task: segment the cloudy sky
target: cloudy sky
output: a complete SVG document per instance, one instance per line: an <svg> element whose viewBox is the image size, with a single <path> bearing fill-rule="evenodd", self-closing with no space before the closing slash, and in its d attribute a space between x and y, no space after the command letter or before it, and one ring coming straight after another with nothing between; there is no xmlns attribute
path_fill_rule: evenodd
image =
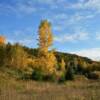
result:
<svg viewBox="0 0 100 100"><path fill-rule="evenodd" d="M6 40L12 43L18 42L24 45L31 47L37 47L38 29L39 24L42 19L46 19L51 22L52 26L52 29L54 37L54 43L53 48L60 51L74 53L78 54L82 56L86 56L92 59L96 60L100 59L100 0L0 0L0 35L3 35L8 39Z"/></svg>

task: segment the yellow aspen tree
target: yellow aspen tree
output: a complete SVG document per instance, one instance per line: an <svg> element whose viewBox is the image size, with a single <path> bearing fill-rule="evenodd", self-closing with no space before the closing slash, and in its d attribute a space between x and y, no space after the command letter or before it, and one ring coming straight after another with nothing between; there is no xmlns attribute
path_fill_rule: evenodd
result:
<svg viewBox="0 0 100 100"><path fill-rule="evenodd" d="M61 70L65 71L65 62L63 58L61 61Z"/></svg>
<svg viewBox="0 0 100 100"><path fill-rule="evenodd" d="M52 33L51 30L51 25L47 20L43 20L40 25L39 28L39 50L41 53L45 55L45 53L49 52L48 51L48 48L52 45L53 39Z"/></svg>
<svg viewBox="0 0 100 100"><path fill-rule="evenodd" d="M49 50L48 50L51 45L52 47L53 39L51 28L51 24L46 20L44 20L40 23L39 30L39 40L38 38L39 42L39 64L40 64L42 68L39 69L44 69L44 70L48 72L46 73L53 73L55 71L56 59L55 54L54 56L53 52L49 52Z"/></svg>

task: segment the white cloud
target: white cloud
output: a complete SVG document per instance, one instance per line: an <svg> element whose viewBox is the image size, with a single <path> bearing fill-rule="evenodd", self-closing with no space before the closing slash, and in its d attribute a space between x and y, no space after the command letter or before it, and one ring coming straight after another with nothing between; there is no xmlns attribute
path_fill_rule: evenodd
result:
<svg viewBox="0 0 100 100"><path fill-rule="evenodd" d="M9 4L11 3L5 4L1 3L0 6L0 10L1 12L3 8L3 12L5 9L5 12L9 12L7 13L12 12L13 12L20 15L27 14L31 14L35 12L37 13L40 12L49 12L47 11L51 12L56 8L59 10L61 8L64 10L63 8L65 7L63 5L67 4L67 1L65 0L16 0L11 2L13 2L13 5ZM46 7L44 6L48 6L48 10Z"/></svg>
<svg viewBox="0 0 100 100"><path fill-rule="evenodd" d="M49 17L50 13L47 15L50 21L56 23L55 27L58 23L59 24L63 23L69 19L69 15L68 14L63 12L62 14L61 12L55 13L54 12L50 15L52 16L50 16Z"/></svg>
<svg viewBox="0 0 100 100"><path fill-rule="evenodd" d="M89 48L91 49L86 49L78 51L70 52L74 54L75 54L86 57L91 58L93 60L95 60L100 61L100 48Z"/></svg>
<svg viewBox="0 0 100 100"><path fill-rule="evenodd" d="M24 13L29 14L33 13L37 11L35 7L31 5L22 4L18 4L20 5L17 5L16 9L20 12Z"/></svg>
<svg viewBox="0 0 100 100"><path fill-rule="evenodd" d="M59 1L57 0L44 0L46 1L42 0L37 0L38 3L47 4L55 4L55 2Z"/></svg>
<svg viewBox="0 0 100 100"><path fill-rule="evenodd" d="M96 35L96 39L99 40L100 40L100 33L97 33Z"/></svg>
<svg viewBox="0 0 100 100"><path fill-rule="evenodd" d="M63 4L67 2L67 0L35 0L39 3L46 4L50 5L54 7L54 5L60 4L62 5ZM60 5L58 5L58 6L59 6Z"/></svg>
<svg viewBox="0 0 100 100"><path fill-rule="evenodd" d="M89 39L89 34L86 32L77 32L73 34L67 34L62 36L56 37L58 36L54 37L54 40L57 42L62 42L60 43L67 42L72 42L85 40Z"/></svg>
<svg viewBox="0 0 100 100"><path fill-rule="evenodd" d="M15 39L26 38L27 36L27 39L30 38L34 37L33 36L33 34L30 34L34 32L32 30L34 29L32 27L28 27L26 28L22 29L24 28L18 30L14 30L10 31L11 32L6 34L9 34L10 37ZM34 35L35 35L35 34L34 33Z"/></svg>
<svg viewBox="0 0 100 100"><path fill-rule="evenodd" d="M83 21L90 20L95 17L95 14L87 13L89 14L79 12L76 12L76 14L69 16L68 20L67 18L67 24L76 24L78 22Z"/></svg>
<svg viewBox="0 0 100 100"><path fill-rule="evenodd" d="M100 0L88 0L88 1L85 5L85 7L92 8L97 10L100 11Z"/></svg>
<svg viewBox="0 0 100 100"><path fill-rule="evenodd" d="M62 20L63 19L67 19L68 17L68 15L64 13L59 13L61 14L56 14L54 17L55 21L57 19Z"/></svg>
<svg viewBox="0 0 100 100"><path fill-rule="evenodd" d="M21 2L15 2L15 4L14 5L8 4L0 4L0 13L7 14L8 16L11 12L11 15L13 13L19 16L20 15L22 15L25 14L23 15L27 14L25 15L34 13L38 10L41 10L36 8L38 7L35 7L34 5L27 2L28 3L24 3L20 1Z"/></svg>
<svg viewBox="0 0 100 100"><path fill-rule="evenodd" d="M6 33L2 34L6 37L8 43L9 42L13 44L16 43L20 43L20 44L28 46L32 45L32 46L36 45L37 41L36 40L36 34L32 32L33 28L32 27L28 27L28 28L18 30L14 30L8 33ZM32 33L34 34L31 34Z"/></svg>
<svg viewBox="0 0 100 100"><path fill-rule="evenodd" d="M22 39L23 40L18 40L8 39L7 42L9 42L13 44L16 43L25 44L23 45L28 44L32 43L32 40Z"/></svg>
<svg viewBox="0 0 100 100"><path fill-rule="evenodd" d="M53 24L54 26L55 24L54 29L58 31L65 30L70 26L68 25L74 25L74 26L78 24L79 23L80 23L84 22L88 20L88 21L92 21L90 20L95 17L95 15L89 12L84 12L86 13L80 12L76 12L75 14L69 15L65 13L62 13L54 14L50 16L49 17L50 20Z"/></svg>
<svg viewBox="0 0 100 100"><path fill-rule="evenodd" d="M95 11L100 12L100 0L81 0L80 2L73 4L69 4L69 8L80 9L84 9L97 10Z"/></svg>
<svg viewBox="0 0 100 100"><path fill-rule="evenodd" d="M32 14L36 12L36 14L41 12L45 12L44 17L45 15L45 14L49 12L48 18L51 13L52 16L52 14L56 17L53 19L60 19L58 20L62 19L61 20L65 19L68 20L68 15L64 13L63 14L59 13L58 15L54 14L55 10L56 7L58 9L56 10L61 10L65 11L68 9L66 8L71 8L71 9L75 8L79 9L83 8L84 9L89 8L93 8L97 9L97 7L100 11L100 0L78 0L81 2L73 3L74 4L70 3L69 5L70 0L69 2L66 0L14 0L16 1L14 5L4 4L0 4L0 14L3 11L4 14L7 14L7 13L4 12L8 12L9 15L10 11L11 12L17 13L15 14L17 15ZM79 20L93 17L94 13L92 16L92 14L90 15L84 15L86 16L81 15L77 15L73 16L72 14L73 17L70 19L75 20L73 19ZM43 8L43 5L49 5L48 8L49 9ZM54 10L51 9L54 8ZM86 1L88 2L83 2Z"/></svg>
<svg viewBox="0 0 100 100"><path fill-rule="evenodd" d="M8 42L12 44L18 43L24 46L33 47L31 48L36 47L37 47L37 41L33 40L34 39L29 39L25 38L20 40L16 40L12 39L8 38L10 39L7 39L6 43L8 43Z"/></svg>

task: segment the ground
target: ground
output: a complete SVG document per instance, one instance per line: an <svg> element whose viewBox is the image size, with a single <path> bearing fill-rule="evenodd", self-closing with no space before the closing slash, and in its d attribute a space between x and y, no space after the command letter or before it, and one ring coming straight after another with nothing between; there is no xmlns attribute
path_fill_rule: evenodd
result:
<svg viewBox="0 0 100 100"><path fill-rule="evenodd" d="M21 80L14 78L11 77L5 74L0 72L0 100L100 100L100 80L97 80L77 79L73 81L66 81L66 82L61 84L49 82L38 82L30 80Z"/></svg>

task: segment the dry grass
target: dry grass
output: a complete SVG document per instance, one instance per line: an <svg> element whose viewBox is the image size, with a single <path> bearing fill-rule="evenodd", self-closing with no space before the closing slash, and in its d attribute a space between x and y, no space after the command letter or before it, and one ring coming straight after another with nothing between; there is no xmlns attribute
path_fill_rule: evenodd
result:
<svg viewBox="0 0 100 100"><path fill-rule="evenodd" d="M28 80L29 81L16 80L13 78L8 77L3 73L1 73L0 76L0 100L100 100L100 83L99 79L98 81L89 80L85 80L81 81L83 80L67 81L66 83L62 84L53 83L43 82L39 82Z"/></svg>

